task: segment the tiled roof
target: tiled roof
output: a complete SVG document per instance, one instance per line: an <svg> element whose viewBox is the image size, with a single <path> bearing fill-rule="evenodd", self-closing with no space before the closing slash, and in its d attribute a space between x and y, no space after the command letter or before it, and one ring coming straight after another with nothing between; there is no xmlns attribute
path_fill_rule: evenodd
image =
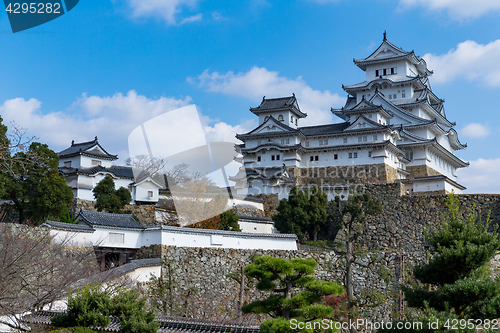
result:
<svg viewBox="0 0 500 333"><path fill-rule="evenodd" d="M212 333L259 333L260 330L258 326L250 325L238 322L219 323L212 321L199 319L180 317L164 317L159 319L160 326L157 333ZM39 311L23 317L23 323L31 324L51 325L51 318L62 313L57 311ZM109 325L100 330L106 332L119 332L121 327L117 319L113 318Z"/></svg>
<svg viewBox="0 0 500 333"><path fill-rule="evenodd" d="M78 143L74 143L74 140L70 147L58 153L59 158L81 155L87 155L105 159L109 159L114 160L118 159L117 155L112 155L106 152L98 142L97 135L94 140L86 142ZM87 151L96 146L97 146L103 151L101 152L97 150Z"/></svg>
<svg viewBox="0 0 500 333"><path fill-rule="evenodd" d="M93 232L96 230L86 224L74 224L59 222L47 220L41 226L49 227L54 229L65 230L83 232Z"/></svg>
<svg viewBox="0 0 500 333"><path fill-rule="evenodd" d="M249 221L257 223L274 223L272 219L267 217L255 217L249 216L239 215L239 220L242 221L242 220Z"/></svg>
<svg viewBox="0 0 500 333"><path fill-rule="evenodd" d="M122 166L113 166L109 167L97 166L93 166L95 167L85 168L59 167L59 171L66 176L76 174L80 174L87 175L91 176L101 172L106 172L110 173L119 178L134 179L134 175L132 167Z"/></svg>
<svg viewBox="0 0 500 333"><path fill-rule="evenodd" d="M76 218L82 220L93 227L96 226L118 228L126 228L141 229L145 229L145 227L136 222L132 215L133 214L117 214L101 212L94 211L90 211L82 209Z"/></svg>
<svg viewBox="0 0 500 333"><path fill-rule="evenodd" d="M283 167L265 167L267 168L257 169L245 169L247 177L250 176L258 176L267 179L272 178L276 178L283 177L281 178L292 179L286 175L286 169Z"/></svg>
<svg viewBox="0 0 500 333"><path fill-rule="evenodd" d="M245 238L286 238L297 239L297 236L294 234L280 234L276 233L272 234L266 233L251 233L231 231L220 230L191 228L179 227L168 226L162 225L158 225L147 227L144 231L148 231L163 230L170 232L176 233L191 234L204 234L217 235L238 237Z"/></svg>
<svg viewBox="0 0 500 333"><path fill-rule="evenodd" d="M316 126L300 127L299 130L306 136L311 136L322 135L335 134L340 133L350 126L349 122L344 122L342 123L331 124L325 125Z"/></svg>
<svg viewBox="0 0 500 333"><path fill-rule="evenodd" d="M300 118L308 116L301 111L296 99L295 95L291 96L278 98L265 99L265 95L261 103L258 107L254 108L250 108L250 112L251 111L255 113L272 111L284 109L292 109Z"/></svg>

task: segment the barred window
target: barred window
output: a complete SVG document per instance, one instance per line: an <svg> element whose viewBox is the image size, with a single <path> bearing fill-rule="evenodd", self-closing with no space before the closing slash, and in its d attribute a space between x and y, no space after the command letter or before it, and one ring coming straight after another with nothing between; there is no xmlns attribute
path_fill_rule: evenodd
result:
<svg viewBox="0 0 500 333"><path fill-rule="evenodd" d="M122 233L109 233L109 242L112 243L118 243L123 244L124 242L124 234Z"/></svg>

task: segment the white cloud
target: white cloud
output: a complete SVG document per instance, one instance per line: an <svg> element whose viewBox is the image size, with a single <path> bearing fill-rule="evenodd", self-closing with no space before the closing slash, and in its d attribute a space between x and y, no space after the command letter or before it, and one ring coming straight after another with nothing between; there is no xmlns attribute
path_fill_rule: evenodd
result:
<svg viewBox="0 0 500 333"><path fill-rule="evenodd" d="M500 57L500 39L486 45L480 44L470 40L458 44L457 48L450 50L446 55L439 55L427 54L423 56L427 63L430 69L437 69L433 77L433 82L444 83L460 78L464 78L471 80L483 81L487 86L500 87L500 67L498 60Z"/></svg>
<svg viewBox="0 0 500 333"><path fill-rule="evenodd" d="M459 182L467 187L466 193L495 193L500 194L500 158L492 159L487 159L479 158L478 160L470 162L470 167L459 169L457 172Z"/></svg>
<svg viewBox="0 0 500 333"><path fill-rule="evenodd" d="M179 24L182 25L188 23L197 22L202 20L202 14L197 14L183 19Z"/></svg>
<svg viewBox="0 0 500 333"><path fill-rule="evenodd" d="M334 120L330 110L332 106L339 107L345 102L345 98L331 92L315 90L306 84L306 82L300 77L293 80L285 77L279 76L279 72L270 71L265 68L254 67L246 73L237 73L229 72L222 74L206 70L200 75L196 79L188 78L188 82L195 83L209 91L215 92L247 98L259 103L264 95L268 97L280 97L289 96L293 93L295 93L302 111L308 113L308 117L302 120L303 125L321 124L330 123Z"/></svg>
<svg viewBox="0 0 500 333"><path fill-rule="evenodd" d="M493 11L500 11L500 2L497 0L476 0L472 2L469 0L400 0L400 6L405 7L410 7L421 6L426 7L431 10L446 10L452 18L460 20L476 18Z"/></svg>
<svg viewBox="0 0 500 333"><path fill-rule="evenodd" d="M461 134L466 137L475 138L483 138L487 137L490 133L490 130L488 125L481 124L477 123L471 123L467 125L461 130Z"/></svg>
<svg viewBox="0 0 500 333"><path fill-rule="evenodd" d="M64 112L41 113L42 102L34 98L27 100L20 98L12 99L0 104L0 112L6 125L13 121L28 130L27 134L37 136L40 142L48 144L53 150L58 151L68 147L73 139L77 142L89 141L98 136L100 142L109 153L118 154L122 163L128 156L128 136L136 127L157 116L192 103L190 97L179 99L163 97L152 99L131 90L125 95L118 93L112 96L88 96L84 94ZM236 142L234 136L237 132L242 133L247 131L253 127L244 124L235 126L211 120L207 117L203 117L208 125L202 127L210 141L223 141ZM184 123L188 124L192 120L186 119ZM177 145L183 143L177 141Z"/></svg>
<svg viewBox="0 0 500 333"><path fill-rule="evenodd" d="M181 18L178 17L183 7L189 7L194 10L199 0L128 0L128 4L132 9L132 17L158 17L164 20L169 24L174 25L200 21L202 17L202 14Z"/></svg>

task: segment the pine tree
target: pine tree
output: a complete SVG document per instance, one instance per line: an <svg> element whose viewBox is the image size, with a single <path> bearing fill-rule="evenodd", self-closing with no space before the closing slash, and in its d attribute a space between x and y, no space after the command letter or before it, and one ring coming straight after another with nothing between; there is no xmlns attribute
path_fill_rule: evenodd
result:
<svg viewBox="0 0 500 333"><path fill-rule="evenodd" d="M326 231L328 225L327 220L327 213L326 209L328 201L327 196L317 185L312 188L304 191L295 186L290 191L288 200L282 199L277 209L279 213L272 217L275 223L275 227L282 233L292 233L297 235L300 240L303 240L306 233L310 240L317 240L318 234Z"/></svg>
<svg viewBox="0 0 500 333"><path fill-rule="evenodd" d="M414 276L420 283L411 287L402 286L408 306L418 309L420 314L419 320L430 321L434 318L440 318L440 331L458 332L450 325L455 321L466 323L465 327L458 325L458 329L464 332L475 332L473 325L469 325L469 320L492 320L500 317L500 278L491 277L491 272L487 265L495 255L500 246L500 242L496 229L492 233L488 232L490 221L488 217L484 224L479 221L473 208L466 218L461 218L459 211L459 201L452 193L448 198L446 204L450 214L447 219L443 217L443 223L435 229L425 233L426 240L432 248L432 257L428 262L415 266L413 270ZM429 331L424 323L424 329L418 332Z"/></svg>
<svg viewBox="0 0 500 333"><path fill-rule="evenodd" d="M297 323L304 323L304 328L310 327L311 331L322 331L320 325L314 326L314 323L321 323L321 319L333 319L334 311L331 306L323 304L322 296L331 295L339 295L344 293L343 287L332 281L317 281L313 276L317 263L311 258L306 259L296 258L289 260L267 256L255 258L253 264L248 265L245 269L245 275L258 279L257 289L271 292L270 296L263 300L255 301L242 307L243 313L254 313L267 314L274 318L263 321L260 328L263 333L275 333L297 331L293 329L291 320L295 319Z"/></svg>

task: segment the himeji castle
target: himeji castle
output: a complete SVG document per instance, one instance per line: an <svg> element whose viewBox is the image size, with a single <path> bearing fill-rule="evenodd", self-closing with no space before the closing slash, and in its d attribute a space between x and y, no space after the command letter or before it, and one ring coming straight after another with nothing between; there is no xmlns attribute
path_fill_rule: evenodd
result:
<svg viewBox="0 0 500 333"><path fill-rule="evenodd" d="M427 68L425 60L392 44L384 34L383 41L373 53L364 59L354 59L354 64L366 73L366 81L341 87L348 93L347 101L341 109L330 109L342 122L317 126L300 126L300 121L308 115L300 109L295 95L278 98L263 98L261 105L249 110L259 117L259 126L248 133L235 135L243 142L240 146L244 167L230 179L236 182L235 188L238 193L259 194L277 194L286 198L292 186L309 187L316 184L321 186L330 194L354 184L403 182L408 193L422 192L461 193L465 188L457 182L457 169L470 165L455 155L455 151L467 148L459 140L455 127L456 123L447 119L444 107L444 101L433 93L429 79L433 72Z"/></svg>

